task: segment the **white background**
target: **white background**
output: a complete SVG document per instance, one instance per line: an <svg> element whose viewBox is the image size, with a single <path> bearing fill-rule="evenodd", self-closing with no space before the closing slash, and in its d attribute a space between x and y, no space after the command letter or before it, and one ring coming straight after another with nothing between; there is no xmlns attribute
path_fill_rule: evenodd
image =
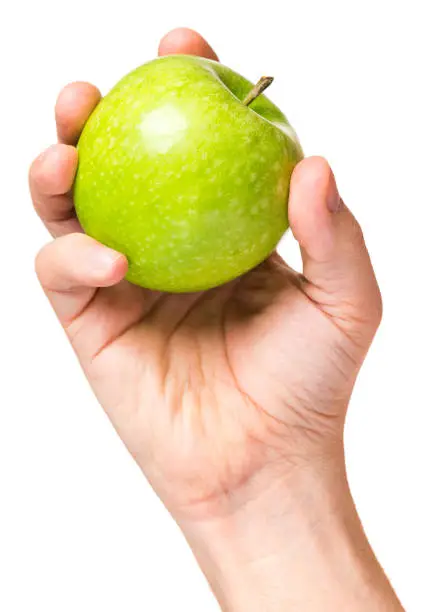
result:
<svg viewBox="0 0 435 612"><path fill-rule="evenodd" d="M384 322L354 391L347 428L347 457L351 485L367 534L407 610L421 612L435 611L434 574L435 405L434 380L435 327L433 322L435 109L433 86L435 49L430 1L269 0L255 7L253 2L146 1L38 0L4 3L0 10L1 104L0 169L1 242L0 501L0 609L5 612L125 612L182 610L215 611L217 607L178 530L115 435L91 393L71 351L34 278L33 255L48 238L32 210L27 191L27 168L33 156L54 140L53 103L60 87L71 80L90 80L105 91L130 69L154 56L160 35L179 24L196 28L208 38L224 62L253 80L267 72L276 76L270 96L285 111L298 132L307 154L324 154L334 167L342 194L362 224L384 296ZM298 266L298 253L290 237L283 248L288 259Z"/></svg>

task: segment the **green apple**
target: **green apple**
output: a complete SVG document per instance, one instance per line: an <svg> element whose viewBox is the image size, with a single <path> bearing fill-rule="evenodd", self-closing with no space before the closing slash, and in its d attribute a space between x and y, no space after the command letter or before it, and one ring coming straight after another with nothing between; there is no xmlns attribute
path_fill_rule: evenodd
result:
<svg viewBox="0 0 435 612"><path fill-rule="evenodd" d="M264 260L274 249L288 226L287 209L290 177L293 169L303 156L301 147L294 131L281 111L258 90L246 100L254 85L232 70L214 61L191 56L173 55L151 61L125 76L99 104L86 123L78 145L79 163L74 190L77 215L86 233L105 244L125 254L129 262L127 280L147 288L173 292L191 292L218 286L246 272Z"/></svg>

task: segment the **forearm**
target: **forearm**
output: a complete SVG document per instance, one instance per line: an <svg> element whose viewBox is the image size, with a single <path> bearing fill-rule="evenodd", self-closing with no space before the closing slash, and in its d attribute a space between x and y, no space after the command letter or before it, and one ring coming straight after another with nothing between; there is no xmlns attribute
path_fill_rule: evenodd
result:
<svg viewBox="0 0 435 612"><path fill-rule="evenodd" d="M230 516L198 521L183 527L202 568L225 612L308 611L313 612L362 611L399 611L403 610L373 552L363 531L347 485L344 470L339 469L337 473L330 473L329 478L305 471L297 476L281 482L262 496L254 497Z"/></svg>

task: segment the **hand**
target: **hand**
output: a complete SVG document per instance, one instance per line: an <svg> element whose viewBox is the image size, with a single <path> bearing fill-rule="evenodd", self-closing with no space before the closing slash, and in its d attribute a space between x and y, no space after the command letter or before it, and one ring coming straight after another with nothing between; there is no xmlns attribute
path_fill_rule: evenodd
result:
<svg viewBox="0 0 435 612"><path fill-rule="evenodd" d="M30 186L35 208L56 240L44 247L35 261L38 277L71 342L95 394L138 464L193 544L199 557L206 557L198 541L205 525L226 524L236 516L247 516L248 507L270 508L270 500L283 504L282 514L290 507L301 490L306 494L314 482L320 492L335 488L345 491L342 437L346 411L352 388L381 317L381 298L359 225L339 197L333 175L325 159L307 158L295 169L291 182L289 210L290 227L303 252L303 276L292 271L276 254L250 273L222 287L197 294L171 295L145 290L123 280L128 264L124 256L107 248L82 233L74 211L71 190L77 166L76 144L83 125L100 98L98 90L90 84L76 83L65 87L55 105L59 142L34 161L30 173ZM163 39L158 53L189 53L217 59L211 47L197 34L189 30L176 30Z"/></svg>

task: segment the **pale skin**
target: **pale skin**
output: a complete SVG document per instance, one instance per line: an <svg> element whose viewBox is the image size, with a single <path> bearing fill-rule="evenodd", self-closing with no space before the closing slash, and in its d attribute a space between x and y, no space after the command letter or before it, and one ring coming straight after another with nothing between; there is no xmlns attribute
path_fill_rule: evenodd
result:
<svg viewBox="0 0 435 612"><path fill-rule="evenodd" d="M346 479L343 445L343 427L352 388L381 318L381 297L360 228L339 195L333 173L324 159L312 156L298 165L291 179L289 207L290 228L301 249L304 274L295 273L276 255L248 274L220 288L198 294L170 295L144 290L123 280L129 265L124 256L101 245L83 233L75 216L71 191L77 165L76 144L85 121L101 97L98 89L88 83L73 83L61 91L55 108L59 142L34 160L30 172L30 188L36 210L54 238L36 257L36 272L101 404L130 452L183 531L223 610L234 612L301 611L394 611L403 609L369 545L358 518ZM158 54L185 53L218 59L209 44L196 32L180 28L163 37Z"/></svg>

